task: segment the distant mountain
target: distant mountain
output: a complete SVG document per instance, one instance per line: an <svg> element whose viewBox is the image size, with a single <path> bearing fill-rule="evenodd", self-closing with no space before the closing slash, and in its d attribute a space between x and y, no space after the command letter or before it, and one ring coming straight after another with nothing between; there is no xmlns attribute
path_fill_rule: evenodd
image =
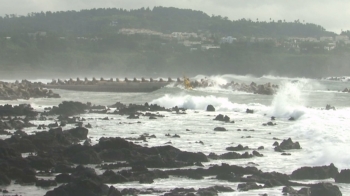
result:
<svg viewBox="0 0 350 196"><path fill-rule="evenodd" d="M232 21L226 17L220 16L210 16L203 12L186 9L159 7L152 8L154 9L144 8L133 10L129 10L113 8L84 10L78 11L45 12L37 13L31 13L26 16L7 15L4 17L0 17L0 36L9 36L20 33L31 33L41 31L50 32L60 36L81 36L104 35L118 32L117 30L121 28L145 28L165 33L178 32L196 32L211 33L220 36L231 36L240 37L244 36L253 37L309 37L332 36L336 33L326 31L322 26L309 23L302 23L298 20L291 22L287 22L283 20L276 21L272 20L267 22L256 20L243 19Z"/></svg>

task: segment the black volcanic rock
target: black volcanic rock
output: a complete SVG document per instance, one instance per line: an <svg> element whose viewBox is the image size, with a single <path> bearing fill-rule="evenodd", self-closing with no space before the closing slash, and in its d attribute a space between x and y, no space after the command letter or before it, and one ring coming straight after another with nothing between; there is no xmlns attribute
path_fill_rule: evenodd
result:
<svg viewBox="0 0 350 196"><path fill-rule="evenodd" d="M254 110L248 109L246 109L246 113L253 114L254 112Z"/></svg>
<svg viewBox="0 0 350 196"><path fill-rule="evenodd" d="M63 153L64 156L68 158L69 161L76 164L100 164L102 161L99 156L98 154L93 147L89 146L85 146L78 144L80 145L73 145L67 148Z"/></svg>
<svg viewBox="0 0 350 196"><path fill-rule="evenodd" d="M208 105L206 111L210 112L214 112L215 111L215 107L212 105Z"/></svg>
<svg viewBox="0 0 350 196"><path fill-rule="evenodd" d="M341 171L335 178L335 182L338 183L350 183L350 170L348 169L344 169L346 170L341 170Z"/></svg>
<svg viewBox="0 0 350 196"><path fill-rule="evenodd" d="M0 105L0 116L32 116L30 117L37 116L38 114L38 112L35 112L31 106L32 105L26 104L22 104L14 106L6 104L7 105Z"/></svg>
<svg viewBox="0 0 350 196"><path fill-rule="evenodd" d="M338 186L334 185L333 185L330 183L319 183L317 184L311 185L310 188L311 193L310 196L342 196L342 194Z"/></svg>
<svg viewBox="0 0 350 196"><path fill-rule="evenodd" d="M213 129L215 130L213 131L221 131L219 132L227 131L226 128L222 127L217 127Z"/></svg>
<svg viewBox="0 0 350 196"><path fill-rule="evenodd" d="M55 181L58 183L68 183L72 181L72 177L68 174L66 173L62 173L64 174L60 174L55 177Z"/></svg>
<svg viewBox="0 0 350 196"><path fill-rule="evenodd" d="M230 122L230 116L229 118L226 114L225 116L221 114L219 114L219 116L218 114L214 120L218 121L229 122Z"/></svg>
<svg viewBox="0 0 350 196"><path fill-rule="evenodd" d="M207 156L200 152L197 152L197 153L182 151L184 152L181 152L177 155L176 160L182 161L185 162L208 162Z"/></svg>
<svg viewBox="0 0 350 196"><path fill-rule="evenodd" d="M128 182L128 179L123 176L119 174L117 174L111 170L108 170L104 172L101 177L103 178L103 181L104 183L113 184Z"/></svg>
<svg viewBox="0 0 350 196"><path fill-rule="evenodd" d="M100 183L98 183L88 179L84 179L86 180L80 180L66 184L60 186L51 191L49 191L44 195L47 196L98 196L107 195L109 191L109 187L107 185Z"/></svg>
<svg viewBox="0 0 350 196"><path fill-rule="evenodd" d="M48 114L53 115L58 115L71 116L85 113L89 108L90 107L86 104L80 102L68 101L63 101L62 103L57 106L59 107L54 106L48 113Z"/></svg>
<svg viewBox="0 0 350 196"><path fill-rule="evenodd" d="M247 150L250 148L246 147L248 146L244 147L240 144L235 147L227 147L226 150L231 151L240 151Z"/></svg>
<svg viewBox="0 0 350 196"><path fill-rule="evenodd" d="M54 180L37 180L35 185L40 187L44 187L57 186L57 182Z"/></svg>
<svg viewBox="0 0 350 196"><path fill-rule="evenodd" d="M334 164L330 164L329 166L313 167L303 167L296 170L292 172L291 177L294 179L302 180L303 179L323 179L334 178L338 176L339 172L338 173L338 168L335 167Z"/></svg>
<svg viewBox="0 0 350 196"><path fill-rule="evenodd" d="M279 152L283 152L283 150L299 149L301 149L299 142L295 142L295 144L291 139L290 137L289 139L285 140L284 139L280 145L275 147L275 151Z"/></svg>
<svg viewBox="0 0 350 196"><path fill-rule="evenodd" d="M37 170L42 170L42 171L46 170L50 170L54 167L55 163L56 162L52 159L48 158L43 158L36 156L30 156L26 158L25 158L28 162L31 167Z"/></svg>
<svg viewBox="0 0 350 196"><path fill-rule="evenodd" d="M88 129L81 127L76 127L76 128L68 130L66 131L69 133L74 137L80 140L84 140L87 139L88 131Z"/></svg>
<svg viewBox="0 0 350 196"><path fill-rule="evenodd" d="M5 175L6 174L0 173L0 185L10 185L11 183L11 179L7 178L9 177Z"/></svg>
<svg viewBox="0 0 350 196"><path fill-rule="evenodd" d="M238 184L238 190L243 191L250 191L248 190L260 189L264 187L260 185L255 184L257 183L251 182L246 182L248 183Z"/></svg>

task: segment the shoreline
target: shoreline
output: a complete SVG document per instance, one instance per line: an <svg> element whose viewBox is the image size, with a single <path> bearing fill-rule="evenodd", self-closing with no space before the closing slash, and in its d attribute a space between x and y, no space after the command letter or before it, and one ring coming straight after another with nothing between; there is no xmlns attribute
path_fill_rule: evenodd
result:
<svg viewBox="0 0 350 196"><path fill-rule="evenodd" d="M108 187L103 184L112 184L118 188L119 183L136 182L150 184L161 179L167 179L172 176L194 180L200 182L208 177L218 180L218 183L224 181L233 182L236 187L232 190L228 187L223 186L215 187L205 187L208 189L183 189L178 193L179 189L167 190L168 194L159 190L147 190L157 194L172 195L203 194L210 191L213 196L223 191L252 190L264 190L264 188L274 188L287 186L302 187L311 187L310 191L316 189L313 185L306 183L296 183L292 181L310 178L315 178L314 174L323 173L317 180L333 178L338 179L345 173L339 174L338 169L333 165L310 168L296 170L290 175L276 172L262 172L253 165L248 167L226 164L217 164L211 165L205 164L216 160L235 159L248 161L253 157L258 158L264 154L263 147L256 148L239 146L234 146L222 154L205 154L201 152L189 152L173 147L171 143L162 145L158 147L143 147L139 142L145 143L158 136L145 133L135 138L101 137L97 143L89 141L89 132L95 128L85 122L81 116L87 111L91 114L107 114L122 117L126 123L133 123L142 125L142 121L150 121L165 118L169 115L186 115L186 110L182 108L166 108L155 105L125 105L118 102L108 108L118 108L114 111L108 111L105 106L96 106L75 102L63 102L58 107L46 108L46 112L40 114L40 119L36 119L35 114L39 114L29 108L22 108L28 118L27 125L19 125L25 130L25 126L33 126L30 122L34 119L52 123L41 126L41 130L33 135L26 135L25 131L16 131L14 135L18 140L8 139L1 142L10 146L5 150L12 153L4 156L2 160L20 162L26 160L28 169L37 172L22 177L12 176L19 183L36 183L40 182L44 184L39 186L47 186L53 188L60 185L56 191L61 190L72 191L71 187L84 190L90 186L100 187L98 195L113 195L107 191L118 195L120 191L125 194L129 189L118 190ZM57 175L56 180L39 181L36 176L38 171L42 171L52 177L58 174L61 178L72 181L59 181L57 185ZM295 148L296 143L291 140L287 140L278 145L277 151L284 151L288 157L289 148ZM102 167L103 174L96 174L96 168L92 170L78 165L98 165L108 162L113 163ZM22 157L17 153L35 151L37 156ZM2 121L14 123L17 119L5 117ZM181 135L169 134L168 138L180 138ZM105 122L113 122L115 118L103 118ZM58 115L67 117L57 119L57 124L53 123ZM324 184L324 190L334 186L329 184ZM226 122L227 118L218 117L218 121ZM292 174L301 172L302 177ZM82 182L91 184L86 188ZM52 149L61 149L59 154ZM54 191L45 195L55 195ZM243 175L249 175L254 177L247 178ZM189 166L198 169L188 169ZM140 191L132 190L136 192L140 195ZM225 132L216 132L221 135ZM127 163L118 163L120 160ZM226 173L232 170L232 174ZM292 193L293 189L287 189ZM260 184L265 184L261 188Z"/></svg>

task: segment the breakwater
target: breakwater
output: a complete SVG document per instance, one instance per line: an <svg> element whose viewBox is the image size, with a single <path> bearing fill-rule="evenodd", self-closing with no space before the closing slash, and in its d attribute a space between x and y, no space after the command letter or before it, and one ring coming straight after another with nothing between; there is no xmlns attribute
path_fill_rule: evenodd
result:
<svg viewBox="0 0 350 196"><path fill-rule="evenodd" d="M123 80L117 79L119 78L113 79L113 78L106 80L103 77L99 80L95 79L89 80L86 78L82 80L78 78L75 80L72 79L68 80L53 80L49 83L43 86L50 89L59 89L79 91L107 92L151 92L159 89L173 82L182 82L180 78L176 80L169 78L165 80L161 78L156 80L151 78L149 79L142 78L140 79L135 78L131 80L127 78Z"/></svg>

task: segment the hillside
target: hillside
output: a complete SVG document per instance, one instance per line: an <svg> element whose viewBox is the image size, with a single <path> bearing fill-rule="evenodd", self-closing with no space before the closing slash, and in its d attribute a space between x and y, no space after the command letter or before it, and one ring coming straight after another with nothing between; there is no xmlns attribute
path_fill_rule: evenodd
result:
<svg viewBox="0 0 350 196"><path fill-rule="evenodd" d="M28 33L40 31L51 32L61 36L68 36L72 35L77 36L100 35L116 32L116 29L123 28L145 28L165 33L178 32L199 32L197 31L208 32L225 36L236 36L279 37L308 37L331 36L335 33L325 31L324 27L314 24L304 24L298 21L290 22L280 21L259 22L258 19L252 21L248 19L243 19L235 21L228 20L227 17L217 16L209 16L203 12L185 9L159 7L155 7L153 10L144 8L128 11L128 10L112 8L75 11L48 12L32 13L25 16L8 15L0 19L0 31L3 36L9 36L20 33Z"/></svg>
<svg viewBox="0 0 350 196"><path fill-rule="evenodd" d="M222 74L226 73L262 75L267 74L276 74L290 76L300 76L315 77L350 74L350 48L347 31L340 37L343 41L336 40L336 35L315 24L304 24L298 21L291 22L277 21L262 22L243 19L236 21L231 21L224 17L218 16L210 16L200 11L172 8L157 7L153 9L126 10L113 8L107 9L97 9L77 11L32 13L27 16L17 16L13 15L0 18L0 76L4 78L21 77L25 78L34 77L46 77L123 76L180 76L185 73L189 75L204 74ZM172 35L173 32L180 32L181 38ZM191 33L195 36L186 37L184 32ZM124 28L126 33L121 33ZM224 43L222 38L227 38Z"/></svg>

